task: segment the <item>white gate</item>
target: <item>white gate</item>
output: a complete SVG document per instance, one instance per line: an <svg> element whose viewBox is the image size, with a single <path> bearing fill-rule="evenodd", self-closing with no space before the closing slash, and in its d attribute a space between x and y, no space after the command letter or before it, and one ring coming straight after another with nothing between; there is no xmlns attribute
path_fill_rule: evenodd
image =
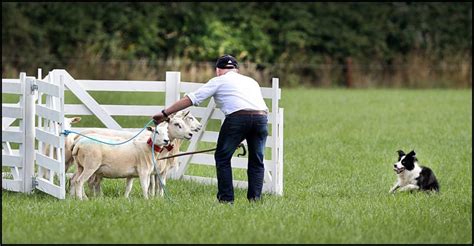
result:
<svg viewBox="0 0 474 246"><path fill-rule="evenodd" d="M60 199L65 199L65 152L64 148L65 142L65 137L61 134L64 130L64 86L62 78L57 79L53 79L52 76L48 76L46 81L40 80L36 80L38 97L36 106L37 124L35 131L36 140L38 141L38 149L35 154L37 169L37 174L35 182L36 188Z"/></svg>
<svg viewBox="0 0 474 246"><path fill-rule="evenodd" d="M63 156L64 148L64 137L59 134L62 129L64 114L62 109L64 94L62 85L56 85L31 77L27 77L25 73L20 73L20 79L2 79L2 94L12 94L21 95L18 104L2 103L2 188L11 191L30 193L36 188L61 199L65 199L64 170ZM42 154L44 143L54 146L49 154ZM48 180L41 178L44 170L52 177ZM35 105L36 99L41 104L44 95L46 100L46 105ZM38 128L35 130L36 112L38 112ZM39 149L35 149L35 139L39 139ZM19 122L19 127L11 126L18 118ZM12 147L12 143L18 144L18 148ZM39 168L35 168L35 158L38 164ZM47 157L54 155L59 156L54 158ZM38 89L40 93L36 94ZM56 159L56 161L49 160Z"/></svg>

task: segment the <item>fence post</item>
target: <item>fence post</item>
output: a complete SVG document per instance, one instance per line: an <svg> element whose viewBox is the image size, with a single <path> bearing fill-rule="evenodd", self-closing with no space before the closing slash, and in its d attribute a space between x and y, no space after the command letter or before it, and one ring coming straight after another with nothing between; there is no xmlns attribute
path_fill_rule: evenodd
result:
<svg viewBox="0 0 474 246"><path fill-rule="evenodd" d="M165 95L165 107L168 107L180 99L180 72L166 72Z"/></svg>
<svg viewBox="0 0 474 246"><path fill-rule="evenodd" d="M284 134L283 129L284 125L284 109L280 107L279 116L279 122L278 126L279 130L278 131L278 156L277 175L276 174L277 182L276 194L280 195L281 197L283 194L283 164L284 166L283 159L283 144Z"/></svg>
<svg viewBox="0 0 474 246"><path fill-rule="evenodd" d="M20 76L22 83L25 83L24 98L25 106L23 115L24 115L23 122L24 120L24 154L24 165L23 176L24 188L23 192L27 193L31 193L33 190L34 162L35 148L35 104L35 98L36 90L33 86L35 81L34 77L26 77L26 73L21 73Z"/></svg>
<svg viewBox="0 0 474 246"><path fill-rule="evenodd" d="M272 187L271 189L273 193L277 193L278 184L278 180L277 176L279 160L278 153L278 146L279 142L278 133L279 109L279 93L278 95L279 87L279 78L272 78L272 116L271 120L272 126L272 138L273 142L272 146L272 171L271 169L272 177Z"/></svg>
<svg viewBox="0 0 474 246"><path fill-rule="evenodd" d="M62 140L61 141L61 157L57 159L61 160L61 164L59 169L59 186L62 188L59 197L61 199L65 199L66 195L66 180L65 159L65 151L66 153L65 144L66 139L65 141L66 136L62 135L61 136ZM64 76L60 75L59 85L60 87L59 107L61 114L62 123L59 128L59 131L62 132L65 130L64 127L64 102L65 104L64 95Z"/></svg>
<svg viewBox="0 0 474 246"><path fill-rule="evenodd" d="M168 107L180 99L180 72L172 71L166 72L165 93L165 103L164 108ZM178 173L179 162L177 167L172 168L169 172L170 177L176 177Z"/></svg>

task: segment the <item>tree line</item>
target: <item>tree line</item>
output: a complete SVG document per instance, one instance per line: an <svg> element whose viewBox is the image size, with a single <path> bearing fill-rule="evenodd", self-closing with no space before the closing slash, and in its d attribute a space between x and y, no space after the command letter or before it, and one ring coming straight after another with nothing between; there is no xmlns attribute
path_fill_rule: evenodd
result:
<svg viewBox="0 0 474 246"><path fill-rule="evenodd" d="M344 83L347 79L347 66L353 64L358 72L376 65L381 67L379 73L387 74L394 73L393 69L404 65L410 57L421 57L425 66L430 68L443 66L439 61L470 63L472 48L472 2L386 2L374 3L302 2L94 2L36 2L32 3L14 2L2 2L2 73L17 69L30 69L37 64L47 63L50 67L70 65L71 60L91 59L128 61L145 60L151 64L161 61L176 59L198 63L213 63L217 57L223 54L234 54L242 64L252 64L255 72L265 71L284 78L289 85L303 84L309 80L308 84L321 85L325 77L320 66L330 64L328 85ZM472 85L472 75L469 69L466 85ZM378 69L369 70L373 73Z"/></svg>

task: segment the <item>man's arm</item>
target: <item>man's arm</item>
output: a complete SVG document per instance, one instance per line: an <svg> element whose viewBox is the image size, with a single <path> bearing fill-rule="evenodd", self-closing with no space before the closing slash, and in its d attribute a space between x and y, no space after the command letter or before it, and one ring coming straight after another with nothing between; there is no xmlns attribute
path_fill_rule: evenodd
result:
<svg viewBox="0 0 474 246"><path fill-rule="evenodd" d="M185 96L179 100L171 105L171 106L165 109L165 113L168 115L172 114L188 107L192 105L192 102L188 96Z"/></svg>
<svg viewBox="0 0 474 246"><path fill-rule="evenodd" d="M171 105L171 106L165 109L164 110L164 111L167 116L186 108L192 105L192 102L188 96L185 96L179 100ZM158 124L165 120L167 117L161 112L159 112L152 117L154 120L156 125L157 124Z"/></svg>

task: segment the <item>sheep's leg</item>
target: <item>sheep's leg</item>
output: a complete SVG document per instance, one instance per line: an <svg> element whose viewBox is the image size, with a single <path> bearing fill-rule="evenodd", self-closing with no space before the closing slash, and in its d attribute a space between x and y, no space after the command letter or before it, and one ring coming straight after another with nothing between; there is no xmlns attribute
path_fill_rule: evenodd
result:
<svg viewBox="0 0 474 246"><path fill-rule="evenodd" d="M71 193L74 194L76 198L80 198L78 199L82 200L82 192L79 187L79 179L82 175L84 171L84 168L79 166L78 167L77 171L75 175L76 176L74 176L71 184L74 189L74 192ZM79 192L81 193L78 193Z"/></svg>
<svg viewBox="0 0 474 246"><path fill-rule="evenodd" d="M70 196L74 197L75 195L75 180L77 179L76 176L77 178L77 173L75 172L69 180L69 192Z"/></svg>
<svg viewBox="0 0 474 246"><path fill-rule="evenodd" d="M99 167L100 165L101 164L97 163L89 166L92 166L92 168L84 168L84 169L75 182L76 196L81 200L83 199L83 195L86 200L88 199L84 192L84 184L95 172Z"/></svg>
<svg viewBox="0 0 474 246"><path fill-rule="evenodd" d="M154 193L155 191L156 196L157 195L163 196L161 194L162 188L160 178L158 174L154 176L155 180L156 186Z"/></svg>
<svg viewBox="0 0 474 246"><path fill-rule="evenodd" d="M102 176L96 174L96 176L94 184L94 190L96 194L96 195L101 196L103 195L103 193L101 189L101 186Z"/></svg>
<svg viewBox="0 0 474 246"><path fill-rule="evenodd" d="M156 181L158 189L157 190L158 194L162 197L164 196L164 191L166 183L165 173L164 172L159 175L161 176L156 175ZM160 176L161 178L161 183L160 180Z"/></svg>
<svg viewBox="0 0 474 246"><path fill-rule="evenodd" d="M95 174L93 174L87 181L89 187L89 191L90 190L93 197L96 197L97 196L95 186L96 179L97 175Z"/></svg>
<svg viewBox="0 0 474 246"><path fill-rule="evenodd" d="M73 157L70 157L69 161L66 161L65 166L66 179L70 174L72 176L69 176L69 192L73 197L74 195L74 191L75 191L73 179L75 177L76 173L74 172L72 175L70 173L67 173L68 169L73 165L75 164Z"/></svg>
<svg viewBox="0 0 474 246"><path fill-rule="evenodd" d="M70 167L70 166L74 164L74 160L72 156L72 151L70 150L65 150L65 172L67 172Z"/></svg>
<svg viewBox="0 0 474 246"><path fill-rule="evenodd" d="M139 172L139 176L142 189L143 195L145 199L148 199L148 189L150 182L150 174L146 172Z"/></svg>
<svg viewBox="0 0 474 246"><path fill-rule="evenodd" d="M155 175L153 174L151 175L150 176L150 185L149 192L152 197L154 197L156 193L155 192L155 186L156 184L155 179Z"/></svg>
<svg viewBox="0 0 474 246"><path fill-rule="evenodd" d="M133 184L133 178L129 177L128 176L126 183L125 197L128 198L132 188Z"/></svg>
<svg viewBox="0 0 474 246"><path fill-rule="evenodd" d="M75 196L76 192L76 183L78 178L82 173L84 169L81 165L77 165L77 169L73 176L71 177L70 182L70 194L73 198Z"/></svg>
<svg viewBox="0 0 474 246"><path fill-rule="evenodd" d="M100 196L102 195L101 186L102 176L101 176L97 174L93 174L89 179L87 182L88 182L89 188L91 191L94 197Z"/></svg>
<svg viewBox="0 0 474 246"><path fill-rule="evenodd" d="M164 196L164 192L167 180L166 175L166 173L162 173L161 177L162 179L162 183L163 187L162 187L160 195L163 197Z"/></svg>

